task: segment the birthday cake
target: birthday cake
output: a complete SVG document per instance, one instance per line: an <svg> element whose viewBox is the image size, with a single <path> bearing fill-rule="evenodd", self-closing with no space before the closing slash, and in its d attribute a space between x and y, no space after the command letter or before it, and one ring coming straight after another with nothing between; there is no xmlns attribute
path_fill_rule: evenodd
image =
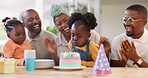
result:
<svg viewBox="0 0 148 78"><path fill-rule="evenodd" d="M80 54L75 52L62 52L60 55L60 63L59 67L64 68L80 68L81 67L81 63Z"/></svg>

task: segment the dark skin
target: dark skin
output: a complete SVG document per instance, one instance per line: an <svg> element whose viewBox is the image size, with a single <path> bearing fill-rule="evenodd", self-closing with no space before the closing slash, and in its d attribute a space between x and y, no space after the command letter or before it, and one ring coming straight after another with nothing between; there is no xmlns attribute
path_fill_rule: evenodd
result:
<svg viewBox="0 0 148 78"><path fill-rule="evenodd" d="M65 14L61 13L61 14L55 17L54 18L54 22L58 30L59 32L60 30L60 34L61 32L67 41L68 43L70 40L71 36L70 32L71 34L71 31L68 26L68 24L69 16L68 16ZM53 38L53 40L48 39L50 38L45 37L44 40L44 44L46 48L47 48L49 52L57 54L57 46ZM56 59L58 64L59 58L57 57Z"/></svg>
<svg viewBox="0 0 148 78"><path fill-rule="evenodd" d="M75 43L75 46L80 47L82 47L86 45L89 38L91 34L90 35L90 31L86 30L86 28L87 26L82 25L84 24L79 23L75 23L72 25L71 32L71 40L74 45Z"/></svg>
<svg viewBox="0 0 148 78"><path fill-rule="evenodd" d="M0 57L3 57L4 56L2 52L0 53Z"/></svg>
<svg viewBox="0 0 148 78"><path fill-rule="evenodd" d="M71 37L72 43L74 43L76 46L81 47L85 45L86 45L87 41L88 40L90 36L90 32L86 30L85 26L86 27L87 26L81 25L76 24L78 25L74 24L73 24L71 31L71 35L70 33ZM44 38L44 44L48 50L49 51L53 53L56 53L57 55L57 46L54 40L50 41L49 38Z"/></svg>
<svg viewBox="0 0 148 78"><path fill-rule="evenodd" d="M16 43L20 45L24 43L22 42L24 42L26 38L25 31L23 24L19 24L17 25L14 27L13 27L11 31L7 33L7 36L11 39Z"/></svg>
<svg viewBox="0 0 148 78"><path fill-rule="evenodd" d="M99 45L103 44L105 48L104 47L106 55L109 59L109 54L111 51L111 47L109 42L107 38L105 37L100 37L100 40Z"/></svg>
<svg viewBox="0 0 148 78"><path fill-rule="evenodd" d="M22 14L22 18L24 26L28 29L28 31L29 37L34 38L38 36L40 34L41 30L41 22L40 18L38 14L35 10L28 10L30 11L26 11ZM58 64L58 57L56 53L52 53L51 51L51 56L54 61L57 66Z"/></svg>
<svg viewBox="0 0 148 78"><path fill-rule="evenodd" d="M54 18L54 22L58 30L59 32L60 30L60 33L64 35L64 36L67 41L68 42L69 42L71 38L70 29L68 28L68 24L69 16L62 13L61 14L55 17ZM49 38L45 38L44 41L46 48L48 48L48 50L52 52L56 52L57 50L56 49L58 48L53 48L53 47L54 46L50 46L53 45L55 46L56 43L51 42L52 40L47 39ZM110 50L110 45L108 41L105 37L101 37L100 40L100 44L103 44L105 48L105 51L108 57ZM49 45L47 44L51 44ZM50 47L51 47L52 47L51 49ZM54 49L56 50L53 50Z"/></svg>
<svg viewBox="0 0 148 78"><path fill-rule="evenodd" d="M137 64L137 61L142 57L138 56L138 55L136 51L136 48L133 42L130 43L128 40L124 40L124 42L123 40L120 46L121 46L120 52L122 59L123 60L111 60L110 63L111 61L111 66L125 67L126 64L128 60L129 59L135 62L135 64L139 66L140 67L148 67L148 63L146 63L143 59L144 63L143 61L141 65ZM146 19L143 19L143 15L138 13L137 11L130 10L126 10L124 16L125 17L129 18L130 17L134 18L135 19L142 19L144 20L134 22L133 24L129 23L128 22L124 23L124 26L126 30L126 34L128 35L132 35L129 37L132 37L134 39L138 39L143 35L144 31L144 26L146 25L147 21Z"/></svg>
<svg viewBox="0 0 148 78"><path fill-rule="evenodd" d="M61 14L57 16L54 18L54 22L59 32L60 31L62 33L67 41L70 41L70 34L71 36L70 32L71 32L68 26L68 24L69 16L66 15L61 13Z"/></svg>
<svg viewBox="0 0 148 78"><path fill-rule="evenodd" d="M38 36L41 31L41 21L39 16L37 12L33 10L29 11L25 11L22 15L22 18L24 26L28 29L29 36L32 38L34 38Z"/></svg>
<svg viewBox="0 0 148 78"><path fill-rule="evenodd" d="M71 37L71 31L68 26L68 24L69 16L66 15L62 13L61 14L55 17L54 18L54 22L58 30L58 32L59 30L61 34L62 33L67 41L68 43L70 41ZM50 38L44 38L44 44L45 46L48 50L49 51L53 53L57 53L57 47L55 42L53 38L52 42L51 40L48 39Z"/></svg>

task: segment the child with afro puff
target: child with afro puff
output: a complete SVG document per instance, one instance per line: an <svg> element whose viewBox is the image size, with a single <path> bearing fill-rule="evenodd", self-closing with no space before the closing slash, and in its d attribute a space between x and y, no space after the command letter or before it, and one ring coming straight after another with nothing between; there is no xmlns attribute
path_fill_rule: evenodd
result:
<svg viewBox="0 0 148 78"><path fill-rule="evenodd" d="M97 25L95 16L94 15L94 14L88 12L84 14L78 13L73 13L68 22L69 26L71 30L71 39L69 43L68 42L68 46L71 51L80 53L81 60L81 64L84 66L90 67L94 66L95 61L99 50L99 45L94 42L89 40L90 35L91 37L90 30L94 29Z"/></svg>

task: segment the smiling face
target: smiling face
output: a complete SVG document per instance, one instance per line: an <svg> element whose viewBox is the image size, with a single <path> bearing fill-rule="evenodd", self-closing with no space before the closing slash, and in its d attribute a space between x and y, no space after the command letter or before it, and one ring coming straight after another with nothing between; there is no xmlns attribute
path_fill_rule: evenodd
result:
<svg viewBox="0 0 148 78"><path fill-rule="evenodd" d="M78 23L74 23L72 26L71 31L71 39L73 44L75 44L75 46L81 47L86 45L88 40L90 36L90 32L85 28L88 27L83 25L83 24Z"/></svg>
<svg viewBox="0 0 148 78"><path fill-rule="evenodd" d="M15 27L13 27L11 31L7 33L9 38L13 40L15 43L19 44L23 44L24 40L25 42L26 37L24 27L22 24L20 24L16 25Z"/></svg>
<svg viewBox="0 0 148 78"><path fill-rule="evenodd" d="M30 34L34 34L38 35L41 31L41 21L39 16L37 12L33 10L29 10L29 11L24 12L22 16L23 22L25 26L28 30Z"/></svg>
<svg viewBox="0 0 148 78"><path fill-rule="evenodd" d="M142 15L141 15L137 13L139 12L131 10L126 10L124 14L124 18L128 19L129 18L133 18L135 20L142 19L144 20L136 21L133 23L126 22L125 21L124 26L126 30L126 35L128 36L136 39L141 37L144 32L144 27L146 23L146 19L143 19Z"/></svg>
<svg viewBox="0 0 148 78"><path fill-rule="evenodd" d="M61 14L57 16L54 18L54 22L57 28L62 34L66 36L70 36L71 34L70 35L70 30L68 26L68 24L69 16L66 15L61 13Z"/></svg>

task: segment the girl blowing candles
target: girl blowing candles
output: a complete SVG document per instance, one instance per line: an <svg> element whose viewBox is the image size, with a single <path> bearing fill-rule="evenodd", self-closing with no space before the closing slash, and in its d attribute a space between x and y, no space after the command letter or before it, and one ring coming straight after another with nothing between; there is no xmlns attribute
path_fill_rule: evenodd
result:
<svg viewBox="0 0 148 78"><path fill-rule="evenodd" d="M97 26L96 19L94 16L94 14L90 13L83 14L79 13L74 13L70 18L68 23L71 30L71 40L68 45L69 49L73 51L73 52L77 52L80 53L81 59L82 60L81 64L85 66L89 66L91 67L93 66L96 59L99 48L99 45L95 43L94 42L89 40L90 35L91 37L90 30L91 30L95 28Z"/></svg>

